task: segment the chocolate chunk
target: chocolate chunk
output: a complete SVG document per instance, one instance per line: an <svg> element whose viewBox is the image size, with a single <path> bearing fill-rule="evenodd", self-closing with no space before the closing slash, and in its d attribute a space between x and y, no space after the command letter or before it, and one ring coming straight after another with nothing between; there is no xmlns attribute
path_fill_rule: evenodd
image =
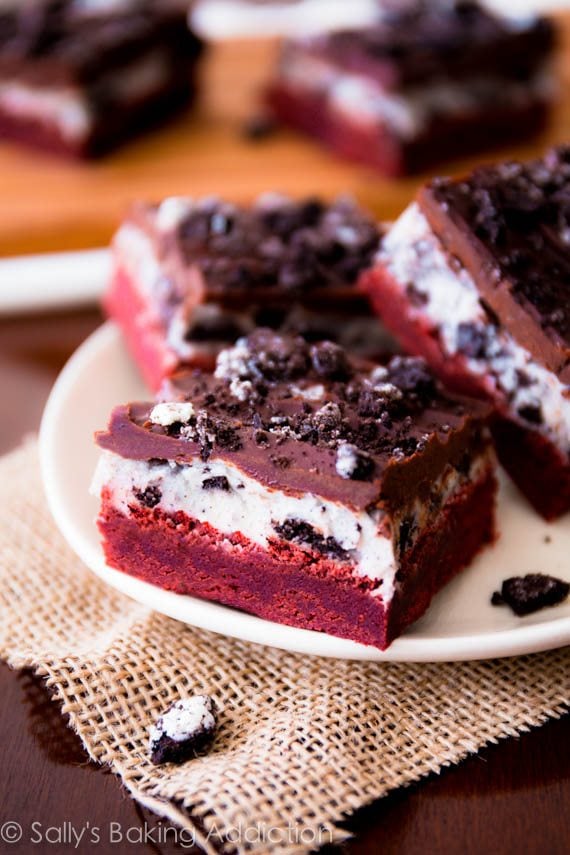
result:
<svg viewBox="0 0 570 855"><path fill-rule="evenodd" d="M142 491L135 488L133 491L136 498L141 504L149 508L154 508L160 501L162 497L161 491L157 486L149 485Z"/></svg>
<svg viewBox="0 0 570 855"><path fill-rule="evenodd" d="M329 557L341 560L350 560L350 554L347 550L343 549L336 539L331 536L325 537L309 524L301 520L295 519L288 519L280 524L273 522L273 528L284 540L310 546L320 553Z"/></svg>
<svg viewBox="0 0 570 855"><path fill-rule="evenodd" d="M216 727L216 707L212 698L206 695L195 695L174 703L168 711L161 716L150 732L150 749L152 762L156 765L167 763L182 763L209 747L215 735Z"/></svg>
<svg viewBox="0 0 570 855"><path fill-rule="evenodd" d="M202 481L202 489L207 490L221 490L229 492L231 488L228 480L226 476L212 476L214 477L207 478Z"/></svg>
<svg viewBox="0 0 570 855"><path fill-rule="evenodd" d="M528 574L524 576L511 577L502 582L501 592L494 592L491 601L493 605L507 604L519 617L532 613L545 607L557 605L566 599L570 591L570 584L552 576L541 574Z"/></svg>

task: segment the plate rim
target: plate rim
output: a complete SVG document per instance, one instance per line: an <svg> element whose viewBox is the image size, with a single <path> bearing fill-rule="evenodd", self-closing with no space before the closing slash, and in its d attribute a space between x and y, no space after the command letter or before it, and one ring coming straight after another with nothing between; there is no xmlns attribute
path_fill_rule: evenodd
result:
<svg viewBox="0 0 570 855"><path fill-rule="evenodd" d="M425 639L403 635L393 641L386 651L312 630L302 629L280 624L216 603L168 591L107 566L101 549L93 549L74 525L65 502L54 453L61 412L76 382L92 359L106 347L121 341L120 332L113 322L107 321L88 336L67 361L53 386L43 412L39 435L40 467L48 506L61 534L82 563L105 583L146 607L193 626L255 644L262 644L287 651L338 659L395 662L436 662L469 661L527 654L557 648L570 643L570 616L554 617L547 621L488 632L475 636L471 634ZM221 628L212 628L207 619L219 615ZM224 626L224 617L231 613L232 618L228 626ZM277 634L277 639L267 640L271 630ZM186 610L194 617L190 620L182 614ZM450 644L454 649L450 656Z"/></svg>

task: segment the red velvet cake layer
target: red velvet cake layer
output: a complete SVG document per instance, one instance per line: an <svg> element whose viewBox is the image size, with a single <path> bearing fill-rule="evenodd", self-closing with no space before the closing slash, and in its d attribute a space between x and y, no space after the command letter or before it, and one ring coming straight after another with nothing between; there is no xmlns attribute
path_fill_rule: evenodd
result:
<svg viewBox="0 0 570 855"><path fill-rule="evenodd" d="M371 166L389 177L398 177L423 171L446 159L457 158L485 149L499 146L540 132L544 127L548 113L547 104L540 102L485 110L474 115L460 114L450 118L441 117L420 137L407 141L399 137L379 120L376 124L360 124L334 110L329 109L321 97L297 90L278 82L268 88L266 100L276 117L284 123L316 138L339 156Z"/></svg>
<svg viewBox="0 0 570 855"><path fill-rule="evenodd" d="M277 540L266 550L238 534L224 535L205 523L189 518L182 513L168 515L159 510L133 506L130 518L116 510L105 493L98 524L104 539L104 549L109 565L170 591L195 596L238 608L266 619L297 627L325 632L384 649L410 624L423 614L437 591L472 560L482 547L494 539L494 505L496 484L492 470L479 483L469 484L444 507L434 526L424 531L402 557L393 600L386 605L371 593L372 581L348 575L341 565L315 552L309 552L291 543Z"/></svg>
<svg viewBox="0 0 570 855"><path fill-rule="evenodd" d="M162 325L158 319L153 319L152 313L130 277L124 270L119 267L114 270L112 281L103 298L104 307L108 315L118 323L129 350L135 361L137 366L149 388L154 391L158 390L164 378L174 371L178 364L176 356L167 346Z"/></svg>
<svg viewBox="0 0 570 855"><path fill-rule="evenodd" d="M103 125L95 126L87 136L74 139L65 136L57 126L44 118L34 118L14 115L7 111L0 109L0 139L22 143L56 155L79 159L100 157L142 132L157 127L166 122L178 113L191 105L194 89L189 85L181 85L179 80L176 90L166 90L153 97L132 105L123 104L119 110L109 113Z"/></svg>

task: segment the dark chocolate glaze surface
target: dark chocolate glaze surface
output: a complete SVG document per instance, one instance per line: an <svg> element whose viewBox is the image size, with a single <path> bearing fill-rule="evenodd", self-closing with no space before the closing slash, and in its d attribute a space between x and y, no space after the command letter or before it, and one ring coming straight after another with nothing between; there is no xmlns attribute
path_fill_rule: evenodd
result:
<svg viewBox="0 0 570 855"><path fill-rule="evenodd" d="M470 76L495 73L513 79L525 80L551 51L554 40L553 24L542 17L514 24L473 2L410 2L384 3L385 11L376 24L365 29L334 32L305 42L307 46L348 70L368 74L388 88L424 83L429 79L446 78L454 80Z"/></svg>
<svg viewBox="0 0 570 855"><path fill-rule="evenodd" d="M38 0L17 4L12 9L0 10L0 76L14 76L41 85L72 82L86 84L96 80L102 73L136 59L155 47L165 47L171 56L184 56L190 59L196 58L202 50L202 42L188 29L186 5L182 3L156 0L134 0L97 10L95 4L82 3L78 0Z"/></svg>
<svg viewBox="0 0 570 855"><path fill-rule="evenodd" d="M511 162L479 168L464 180L436 179L420 192L420 203L439 239L449 252L459 258L473 276L483 296L504 326L550 368L564 374L570 360L570 146L562 146L547 152L543 158L525 163Z"/></svg>
<svg viewBox="0 0 570 855"><path fill-rule="evenodd" d="M293 300L320 301L323 289L362 305L362 301L352 287L361 271L370 264L380 241L380 231L376 222L350 199L341 198L330 204L312 196L298 201L276 194L265 194L249 207L238 206L220 199L182 200L188 206L186 212L168 228L160 228L160 206L138 206L133 209L132 218L152 239L170 282L169 290L165 290L164 300L173 305L189 299L218 301L229 306L242 306L245 297L248 307L258 299L265 305L268 299L281 301L289 309ZM196 270L201 281L196 283Z"/></svg>
<svg viewBox="0 0 570 855"><path fill-rule="evenodd" d="M443 393L421 359L395 357L384 367L354 362L339 345L325 341L310 346L301 338L279 336L268 330L259 330L219 356L217 376L188 371L174 377L169 385L169 398L192 402L195 414L188 420L164 427L149 420L153 404L135 403L114 410L108 430L97 435L98 445L129 459L189 461L196 457L230 461L267 486L295 493L311 492L362 510L379 503L398 506L419 494L428 498L432 483L448 462L464 472L467 459L479 453L487 441L481 427L488 413L488 406ZM318 386L322 394L315 400Z"/></svg>

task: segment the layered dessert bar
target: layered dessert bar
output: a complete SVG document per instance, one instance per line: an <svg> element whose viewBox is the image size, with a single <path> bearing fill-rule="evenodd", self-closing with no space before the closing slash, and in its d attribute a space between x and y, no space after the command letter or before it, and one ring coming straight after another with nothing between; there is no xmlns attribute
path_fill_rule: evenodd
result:
<svg viewBox="0 0 570 855"><path fill-rule="evenodd" d="M379 245L380 233L377 223L347 198L328 203L312 198L295 201L277 194L264 194L247 208L212 197L196 200L171 196L158 205L140 204L134 207L114 238L114 274L104 301L108 314L119 323L129 348L151 388L157 389L164 378L184 365L212 370L218 352L258 326L297 332L309 340L332 339L374 358L390 344L366 298L355 289L358 275L369 265Z"/></svg>
<svg viewBox="0 0 570 855"><path fill-rule="evenodd" d="M543 126L553 94L553 82L548 68L554 42L553 24L543 18L516 19L499 16L473 2L396 2L384 5L377 21L365 29L339 31L284 41L273 80L267 91L267 101L276 118L322 141L340 155L371 165L390 177L423 170L437 162L513 139L519 140L535 133Z"/></svg>
<svg viewBox="0 0 570 855"><path fill-rule="evenodd" d="M108 429L96 437L102 452L92 490L102 501L98 523L109 565L160 587L229 605L273 621L323 632L383 648L426 610L433 595L494 537L494 456L485 424L488 405L443 393L421 359L395 356L384 367L356 361L334 342L307 343L301 338L261 329L220 353L214 375L189 370L172 380L178 396L162 403L134 403L114 409Z"/></svg>
<svg viewBox="0 0 570 855"><path fill-rule="evenodd" d="M84 157L100 155L143 128L166 118L189 103L193 97L195 64L203 46L188 26L188 3L173 0L36 0L0 8L0 139L12 139L65 155Z"/></svg>
<svg viewBox="0 0 570 855"><path fill-rule="evenodd" d="M499 413L493 428L500 460L526 496L547 520L570 510L570 148L562 147L549 151L543 158L526 163L511 162L478 169L462 180L437 179L427 184L385 237L375 265L361 282L386 324L410 353L422 355L450 388L488 398Z"/></svg>

